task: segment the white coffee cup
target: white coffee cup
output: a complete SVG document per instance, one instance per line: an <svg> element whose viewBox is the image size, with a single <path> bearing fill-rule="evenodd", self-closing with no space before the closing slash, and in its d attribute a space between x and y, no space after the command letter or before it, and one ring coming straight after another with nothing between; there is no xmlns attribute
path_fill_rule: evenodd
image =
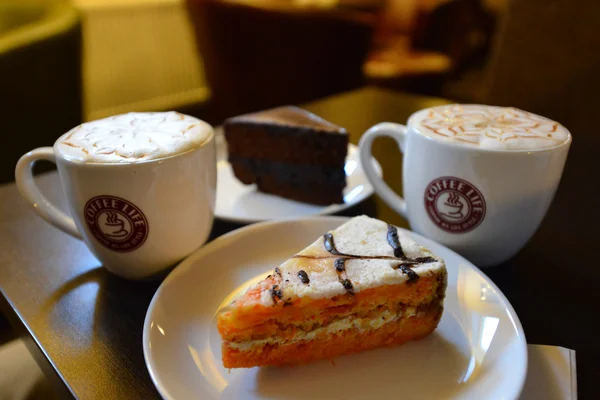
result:
<svg viewBox="0 0 600 400"><path fill-rule="evenodd" d="M21 195L31 203L37 213L48 222L67 233L84 241L92 252L109 271L126 278L141 279L159 275L207 241L213 223L216 192L216 152L213 128L204 122L182 114L171 113L130 113L84 124L68 132L56 141L53 147L38 148L22 156L16 167L16 182ZM70 216L59 210L42 195L34 183L30 167L38 160L46 160L56 163L61 183L67 200Z"/></svg>
<svg viewBox="0 0 600 400"><path fill-rule="evenodd" d="M381 123L369 129L360 139L360 153L362 165L377 194L391 207L410 222L411 229L452 248L480 266L497 265L515 255L534 234L546 213L559 183L572 139L570 133L558 123L539 116L516 109L474 105L449 105L418 111L409 118L407 126L393 123ZM375 172L370 163L372 142L381 135L395 139L403 155L403 178L404 198L397 195Z"/></svg>

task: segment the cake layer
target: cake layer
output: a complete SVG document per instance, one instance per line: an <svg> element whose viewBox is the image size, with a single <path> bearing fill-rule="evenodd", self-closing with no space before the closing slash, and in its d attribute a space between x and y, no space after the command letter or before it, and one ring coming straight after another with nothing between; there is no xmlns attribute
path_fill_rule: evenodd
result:
<svg viewBox="0 0 600 400"><path fill-rule="evenodd" d="M366 329L352 325L336 333L323 331L310 340L299 340L281 344L259 342L251 346L244 348L224 342L222 346L224 368L247 368L256 366L277 365L292 365L325 359L332 359L340 355L349 354L384 346L393 346L402 344L408 341L422 338L434 331L438 324L443 310L441 306L431 308L420 316L405 317L393 320L376 328Z"/></svg>
<svg viewBox="0 0 600 400"><path fill-rule="evenodd" d="M235 177L245 184L256 184L260 191L302 202L320 205L340 204L344 202L343 190L346 185L345 173L343 167L316 166L289 164L280 162L240 159L230 161Z"/></svg>
<svg viewBox="0 0 600 400"><path fill-rule="evenodd" d="M241 344L256 341L280 341L293 340L304 335L313 335L315 331L326 329L330 330L345 324L347 325L349 321L353 324L363 325L372 327L378 323L389 322L398 318L419 315L427 311L432 307L437 307L442 303L442 298L436 298L432 303L415 306L409 306L402 304L381 304L372 308L355 309L355 312L332 314L327 313L302 320L287 323L281 322L276 319L271 319L250 329L232 332L227 336L222 338L228 342Z"/></svg>
<svg viewBox="0 0 600 400"><path fill-rule="evenodd" d="M413 315L417 312L411 308L407 313L397 313L387 310L377 312L373 312L368 316L364 316L354 315L332 321L326 325L320 325L306 326L306 329L301 329L302 325L292 325L284 326L278 329L270 335L263 335L240 341L227 341L228 347L241 350L248 350L255 346L270 345L282 345L294 342L312 340L323 335L334 334L338 334L343 331L355 328L360 330L371 329L376 329L387 323L394 321L400 318L404 315Z"/></svg>
<svg viewBox="0 0 600 400"><path fill-rule="evenodd" d="M295 106L288 105L242 115L230 118L227 121L231 123L242 124L268 124L287 127L308 128L315 130L334 134L336 133L341 134L345 133L345 129L338 126L308 111Z"/></svg>
<svg viewBox="0 0 600 400"><path fill-rule="evenodd" d="M341 191L346 185L346 177L343 165L334 167L321 165L295 164L286 162L265 160L252 159L230 156L229 161L237 178L243 183L248 184L259 182L267 178L281 184L285 184L302 189L309 190L317 185L327 187Z"/></svg>
<svg viewBox="0 0 600 400"><path fill-rule="evenodd" d="M224 340L244 340L255 333L259 335L276 331L278 327L307 323L325 325L336 319L343 318L349 315L362 315L380 307L395 310L405 307L418 307L424 304L428 304L443 298L446 285L446 273L438 273L426 276L408 285L386 285L357 292L351 295L347 294L338 295L331 298L297 298L287 303L279 302L276 306L264 307L258 306L251 302L249 307L244 307L242 303L221 310L217 318L217 323L219 331ZM277 282L277 276L271 276L271 282ZM259 292L247 294L259 296Z"/></svg>
<svg viewBox="0 0 600 400"><path fill-rule="evenodd" d="M256 183L259 190L286 198L313 204L326 205L337 203L343 203L343 189L346 185L345 173L343 167L337 167L289 164L284 162L233 158L230 162L236 177L244 184L251 184Z"/></svg>
<svg viewBox="0 0 600 400"><path fill-rule="evenodd" d="M225 133L228 146L228 152L230 156L276 161L280 161L297 164L339 166L343 166L347 155L348 138L343 136L317 133L298 128L282 129L282 131L274 131L269 127L260 126L256 127L227 127Z"/></svg>
<svg viewBox="0 0 600 400"><path fill-rule="evenodd" d="M333 187L329 185L312 185L308 188L303 186L299 187L290 185L275 181L269 177L266 177L257 182L257 186L260 191L268 193L285 198L305 203L326 206L333 204L344 204L343 189L338 187Z"/></svg>

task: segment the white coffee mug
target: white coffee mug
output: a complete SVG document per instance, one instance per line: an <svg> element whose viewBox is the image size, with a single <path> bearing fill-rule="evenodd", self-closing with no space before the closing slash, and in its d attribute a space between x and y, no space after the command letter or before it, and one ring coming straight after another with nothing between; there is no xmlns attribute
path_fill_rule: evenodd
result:
<svg viewBox="0 0 600 400"><path fill-rule="evenodd" d="M29 201L39 215L54 226L75 237L84 240L91 251L109 271L126 278L137 279L153 277L176 263L202 245L207 239L211 231L214 215L216 192L216 153L214 133L207 125L203 129L210 130L210 137L200 145L184 152L150 160L132 163L89 163L71 159L56 149L61 138L51 147L38 148L22 156L16 167L16 182L21 195ZM45 198L36 187L30 168L38 160L46 160L56 163L60 179L67 201L70 215L63 213Z"/></svg>
<svg viewBox="0 0 600 400"><path fill-rule="evenodd" d="M501 263L516 254L534 234L546 213L559 183L572 138L565 128L567 137L563 142L546 148L517 150L459 144L444 137L436 138L424 133L419 123L425 110L410 116L407 126L393 123L381 123L369 129L360 139L360 154L363 167L377 194L391 207L408 221L412 230L431 238L459 252L479 266L489 266ZM403 155L402 165L404 198L397 195L379 176L373 169L370 162L372 142L379 136L386 136L396 140ZM440 133L452 135L452 132L440 131Z"/></svg>

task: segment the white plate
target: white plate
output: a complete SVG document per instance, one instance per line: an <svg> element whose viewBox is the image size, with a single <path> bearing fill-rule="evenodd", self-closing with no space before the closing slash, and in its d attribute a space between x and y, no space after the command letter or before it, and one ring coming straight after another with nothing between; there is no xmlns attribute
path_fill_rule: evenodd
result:
<svg viewBox="0 0 600 400"><path fill-rule="evenodd" d="M216 239L187 258L167 277L154 296L145 319L143 342L146 363L157 389L165 399L393 399L517 399L524 383L527 367L527 354L525 336L517 316L503 294L483 273L465 259L443 246L416 234L410 233L418 241L446 260L449 278L445 310L438 329L425 339L393 348L385 348L337 358L334 365L326 361L295 367L280 368L224 369L221 362L221 342L214 320L215 313L226 297L265 276L277 265L324 233L337 227L348 219L341 217L322 217L264 223L247 226Z"/></svg>
<svg viewBox="0 0 600 400"><path fill-rule="evenodd" d="M215 214L217 218L238 223L251 223L263 221L315 215L333 214L346 209L366 199L374 192L362 168L357 147L349 143L345 169L348 184L344 190L344 203L325 206L314 205L299 202L260 192L256 189L256 185L244 185L234 176L231 166L227 160L226 142L223 135L218 133L216 139L218 159L217 170L217 197ZM373 162L376 172L381 176L381 167L373 157Z"/></svg>

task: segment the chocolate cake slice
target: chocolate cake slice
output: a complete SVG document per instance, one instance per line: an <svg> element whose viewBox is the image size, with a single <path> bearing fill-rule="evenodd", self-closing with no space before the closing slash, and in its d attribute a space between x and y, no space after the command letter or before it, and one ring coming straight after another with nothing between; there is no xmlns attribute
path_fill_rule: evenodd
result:
<svg viewBox="0 0 600 400"><path fill-rule="evenodd" d="M343 190L346 185L346 178L344 168L348 145L348 135L345 129L331 123L305 110L292 106L286 106L234 117L225 121L224 127L225 135L228 145L229 161L237 178L246 185L256 183L260 191L303 202L322 205L343 202Z"/></svg>

